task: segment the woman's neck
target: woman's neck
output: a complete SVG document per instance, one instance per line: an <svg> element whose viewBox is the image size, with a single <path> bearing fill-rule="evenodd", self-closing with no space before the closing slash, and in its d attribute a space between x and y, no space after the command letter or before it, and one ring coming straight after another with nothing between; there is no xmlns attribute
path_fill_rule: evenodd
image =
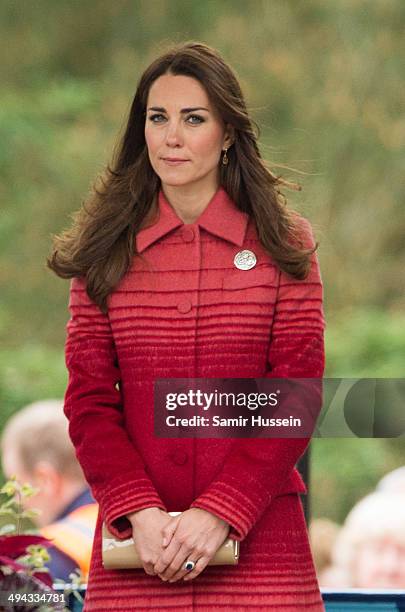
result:
<svg viewBox="0 0 405 612"><path fill-rule="evenodd" d="M186 224L194 223L201 215L212 198L220 186L212 186L209 190L206 188L200 190L193 188L184 189L183 186L178 187L176 186L162 185L163 192L167 200L173 208L180 219Z"/></svg>

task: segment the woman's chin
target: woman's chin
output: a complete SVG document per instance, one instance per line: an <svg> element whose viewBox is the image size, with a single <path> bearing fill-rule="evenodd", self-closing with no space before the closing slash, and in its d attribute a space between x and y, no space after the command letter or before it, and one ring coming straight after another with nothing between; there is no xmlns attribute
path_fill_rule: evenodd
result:
<svg viewBox="0 0 405 612"><path fill-rule="evenodd" d="M194 181L188 177L175 176L174 173L165 173L160 175L161 182L167 185L172 186L184 186L192 183Z"/></svg>

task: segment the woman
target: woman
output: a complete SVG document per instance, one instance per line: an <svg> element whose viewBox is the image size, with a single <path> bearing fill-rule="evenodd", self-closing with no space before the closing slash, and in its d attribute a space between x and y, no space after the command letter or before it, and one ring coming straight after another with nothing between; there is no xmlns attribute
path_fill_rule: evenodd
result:
<svg viewBox="0 0 405 612"><path fill-rule="evenodd" d="M321 377L324 369L322 286L310 224L281 203L278 185L284 183L264 166L239 84L233 72L214 49L194 41L170 49L149 66L140 79L130 112L128 124L114 162L69 231L57 237L49 265L61 277L72 278L69 306L71 317L67 326L66 361L70 376L64 405L77 455L100 508L93 549L85 610L247 610L323 610L299 496L306 488L295 467L309 439L164 439L153 434L153 383L156 378L197 378ZM114 534L123 539L133 535L144 569L108 571L101 566L100 531L103 519ZM228 536L242 541L238 566L207 566L210 559ZM167 512L181 510L182 514L172 519ZM187 560L195 568L185 570Z"/></svg>

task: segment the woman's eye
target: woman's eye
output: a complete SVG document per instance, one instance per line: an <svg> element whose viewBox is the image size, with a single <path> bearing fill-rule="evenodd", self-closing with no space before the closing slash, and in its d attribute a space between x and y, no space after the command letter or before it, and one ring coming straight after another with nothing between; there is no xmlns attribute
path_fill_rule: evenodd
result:
<svg viewBox="0 0 405 612"><path fill-rule="evenodd" d="M204 118L198 115L191 115L187 118L189 119L193 119L191 118L197 119L197 122L191 122L194 123L201 123L205 121Z"/></svg>
<svg viewBox="0 0 405 612"><path fill-rule="evenodd" d="M187 122L188 122L192 124L199 124L204 122L205 120L204 118L198 115L189 115L187 118ZM160 114L156 114L149 116L149 120L153 123L159 123L161 122L161 118L165 119L164 115ZM193 119L193 122L188 120Z"/></svg>
<svg viewBox="0 0 405 612"><path fill-rule="evenodd" d="M152 122L157 123L154 119L159 117L163 117L163 115L161 114L156 114L149 116L149 120Z"/></svg>

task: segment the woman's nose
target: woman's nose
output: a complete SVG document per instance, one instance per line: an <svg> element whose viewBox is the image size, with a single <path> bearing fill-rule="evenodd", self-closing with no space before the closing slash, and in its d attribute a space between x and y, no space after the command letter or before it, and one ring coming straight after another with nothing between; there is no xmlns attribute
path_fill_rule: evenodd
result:
<svg viewBox="0 0 405 612"><path fill-rule="evenodd" d="M166 143L171 146L177 145L178 144L182 144L182 130L180 121L172 121L167 123L166 138Z"/></svg>

